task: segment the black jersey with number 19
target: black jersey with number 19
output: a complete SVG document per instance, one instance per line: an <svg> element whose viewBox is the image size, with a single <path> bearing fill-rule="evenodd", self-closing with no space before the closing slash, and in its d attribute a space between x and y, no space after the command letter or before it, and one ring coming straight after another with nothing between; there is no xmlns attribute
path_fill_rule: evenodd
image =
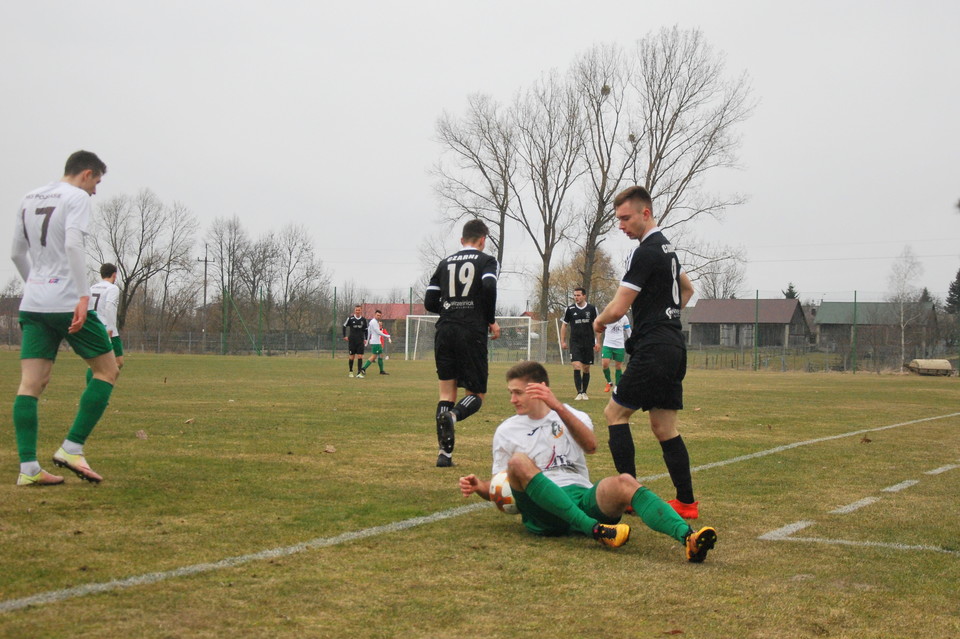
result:
<svg viewBox="0 0 960 639"><path fill-rule="evenodd" d="M680 279L681 267L674 248L660 231L655 231L646 237L634 250L627 263L627 271L620 284L639 292L632 305L632 340L637 344L672 344L685 347L680 319Z"/></svg>
<svg viewBox="0 0 960 639"><path fill-rule="evenodd" d="M425 292L425 308L440 315L437 327L450 323L486 331L487 327L494 322L497 291L498 264L496 258L473 248L466 248L440 261Z"/></svg>

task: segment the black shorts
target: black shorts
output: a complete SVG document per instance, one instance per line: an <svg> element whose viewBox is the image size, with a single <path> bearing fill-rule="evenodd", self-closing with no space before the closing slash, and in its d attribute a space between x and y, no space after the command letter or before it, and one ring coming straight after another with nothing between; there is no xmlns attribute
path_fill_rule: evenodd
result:
<svg viewBox="0 0 960 639"><path fill-rule="evenodd" d="M591 341L589 342L583 341L585 342L571 342L570 344L571 362L579 362L583 364L590 365L594 364L594 357L595 353L594 348L595 342Z"/></svg>
<svg viewBox="0 0 960 639"><path fill-rule="evenodd" d="M435 359L438 379L442 381L449 380L456 380L458 386L474 393L486 393L487 388L488 368L487 346L488 342L486 330L478 331L454 323L438 326L435 336Z"/></svg>
<svg viewBox="0 0 960 639"><path fill-rule="evenodd" d="M351 338L348 341L348 353L351 355L363 355L365 348L363 339L355 340Z"/></svg>
<svg viewBox="0 0 960 639"><path fill-rule="evenodd" d="M686 370L686 349L675 345L657 344L637 346L632 354L622 378L613 397L614 401L628 409L648 411L654 408L680 411L683 407L682 398L683 393L682 384Z"/></svg>

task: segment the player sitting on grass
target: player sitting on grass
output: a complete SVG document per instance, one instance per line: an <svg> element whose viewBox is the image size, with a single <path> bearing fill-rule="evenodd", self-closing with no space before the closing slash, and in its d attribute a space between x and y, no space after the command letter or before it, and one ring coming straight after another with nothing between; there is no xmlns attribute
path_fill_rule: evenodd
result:
<svg viewBox="0 0 960 639"><path fill-rule="evenodd" d="M647 527L672 537L685 545L687 560L701 563L717 541L714 528L706 527L696 532L663 500L628 474L606 477L596 484L590 482L584 454L595 453L597 443L589 415L559 402L551 390L546 370L538 362L526 361L512 366L506 374L510 396L516 415L504 421L496 430L493 441L493 475L506 470L515 501L525 527L533 534L555 536L574 531L591 536L606 546L619 547L628 541L630 526L619 522L623 513L631 506ZM472 474L459 479L459 489L465 497L475 493L486 500L490 500L490 483Z"/></svg>

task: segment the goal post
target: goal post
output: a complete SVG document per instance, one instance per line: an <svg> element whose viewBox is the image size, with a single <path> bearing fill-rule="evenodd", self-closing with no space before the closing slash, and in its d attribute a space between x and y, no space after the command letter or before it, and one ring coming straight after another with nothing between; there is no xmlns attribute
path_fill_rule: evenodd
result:
<svg viewBox="0 0 960 639"><path fill-rule="evenodd" d="M488 357L490 362L509 362L527 360L545 361L547 354L547 322L534 320L527 316L497 316L496 320L501 329L500 339L488 341ZM410 360L432 359L434 352L435 325L440 316L434 315L408 315L406 319L405 332L405 359Z"/></svg>

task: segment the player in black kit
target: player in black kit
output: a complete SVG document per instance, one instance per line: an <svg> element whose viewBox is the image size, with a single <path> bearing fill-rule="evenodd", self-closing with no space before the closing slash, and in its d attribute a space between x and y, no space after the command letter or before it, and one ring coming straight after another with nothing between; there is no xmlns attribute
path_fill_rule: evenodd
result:
<svg viewBox="0 0 960 639"><path fill-rule="evenodd" d="M355 357L358 361L358 375L362 370L363 358L368 328L368 322L366 318L362 316L362 309L361 305L356 305L353 314L347 318L343 324L343 339L348 341L349 365L349 377L354 377L353 369Z"/></svg>
<svg viewBox="0 0 960 639"><path fill-rule="evenodd" d="M494 257L483 252L489 231L483 221L474 219L464 224L461 241L464 249L440 261L426 290L424 303L426 310L440 315L436 325L435 344L435 358L439 383L439 400L436 411L437 436L440 449L436 464L439 468L453 466L454 424L479 411L487 386L488 369L487 354L487 335L496 340L501 332L495 316L497 292L498 264ZM457 403L458 386L465 389L466 395Z"/></svg>
<svg viewBox="0 0 960 639"><path fill-rule="evenodd" d="M571 360L574 370L574 381L577 392L575 400L589 400L587 393L590 377L590 367L594 361L594 353L600 351L600 342L593 330L593 323L598 315L597 309L586 301L586 290L582 287L576 287L573 292L574 304L567 307L561 323L560 332L561 348L567 349L567 327L570 326L570 346Z"/></svg>
<svg viewBox="0 0 960 639"><path fill-rule="evenodd" d="M631 356L622 379L604 411L609 429L609 444L615 465L619 472L636 476L634 445L628 419L637 410L648 411L652 431L662 447L663 458L676 489L677 498L668 502L683 517L695 520L698 516L698 503L694 498L688 452L677 428L678 412L682 407L682 383L686 369L686 349L681 329L680 312L694 294L692 283L681 267L674 248L660 231L652 211L652 198L643 187L633 186L617 195L614 204L619 226L629 237L640 241L629 259L627 270L613 299L593 323L597 333L632 309L632 335L625 347Z"/></svg>

